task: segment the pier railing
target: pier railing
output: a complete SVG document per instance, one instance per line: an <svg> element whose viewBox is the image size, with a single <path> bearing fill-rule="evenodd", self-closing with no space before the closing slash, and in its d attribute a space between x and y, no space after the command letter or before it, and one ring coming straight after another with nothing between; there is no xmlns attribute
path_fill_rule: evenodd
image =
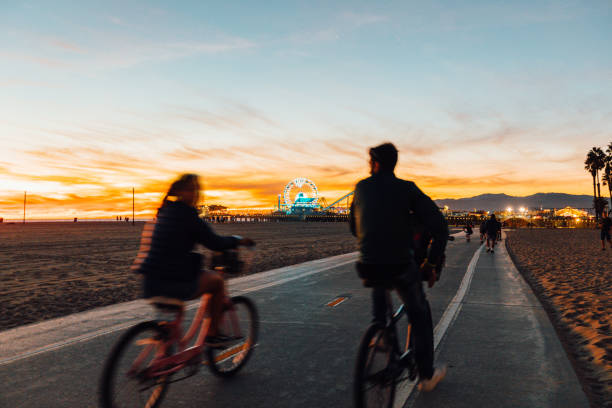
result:
<svg viewBox="0 0 612 408"><path fill-rule="evenodd" d="M346 214L329 214L323 215L319 214L301 215L270 214L264 215L210 215L202 218L210 223L263 223L286 222L348 222L349 216ZM520 218L515 218L501 219L504 228L597 228L596 220L588 218L584 219L564 217L557 217L545 219L540 219ZM478 232L478 228L481 222L489 217L467 216L446 216L449 227L461 227L469 223L475 228L475 232Z"/></svg>

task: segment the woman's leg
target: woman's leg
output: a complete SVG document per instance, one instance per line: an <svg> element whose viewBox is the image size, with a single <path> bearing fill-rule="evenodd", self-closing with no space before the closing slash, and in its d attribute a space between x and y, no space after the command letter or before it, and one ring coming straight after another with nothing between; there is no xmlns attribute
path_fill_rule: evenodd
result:
<svg viewBox="0 0 612 408"><path fill-rule="evenodd" d="M223 305L225 293L224 280L220 275L214 272L204 272L200 278L198 292L197 296L200 296L206 293L208 293L212 295L210 302L210 310L211 324L208 333L209 336L218 336L218 327L220 318L223 311Z"/></svg>

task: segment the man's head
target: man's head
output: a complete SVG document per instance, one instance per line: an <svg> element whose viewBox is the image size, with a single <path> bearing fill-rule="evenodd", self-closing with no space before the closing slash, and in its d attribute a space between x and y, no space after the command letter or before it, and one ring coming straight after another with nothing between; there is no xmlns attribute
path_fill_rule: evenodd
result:
<svg viewBox="0 0 612 408"><path fill-rule="evenodd" d="M369 149L370 161L370 169L371 174L386 173L393 173L398 157L398 151L392 143L385 143Z"/></svg>

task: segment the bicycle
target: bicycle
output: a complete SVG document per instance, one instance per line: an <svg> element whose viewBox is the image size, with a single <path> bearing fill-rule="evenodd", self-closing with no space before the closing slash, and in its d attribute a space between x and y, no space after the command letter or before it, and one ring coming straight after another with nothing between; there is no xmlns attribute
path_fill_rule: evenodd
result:
<svg viewBox="0 0 612 408"><path fill-rule="evenodd" d="M375 285L384 287L386 303L386 323L375 322L368 327L360 342L354 376L354 384L353 395L356 408L385 407L389 408L393 406L396 386L407 379L415 382L418 372L415 356L414 341L412 328L405 305L401 304L394 313L391 296L392 283L371 282L365 286ZM430 240L429 234L420 234L415 241L415 261L418 266L425 259ZM445 261L444 254L436 270L436 280L439 280ZM456 237L448 235L448 241L454 241ZM405 330L398 330L399 326L405 324ZM399 338L401 332L405 332L405 338ZM400 323L405 315L404 323ZM403 349L399 347L403 343Z"/></svg>
<svg viewBox="0 0 612 408"><path fill-rule="evenodd" d="M390 291L391 287L386 287L387 312L388 316L386 324L376 322L370 325L363 336L358 351L358 355L354 377L354 400L356 408L385 407L392 407L394 402L396 385L408 379L414 382L418 372L415 359L411 324L408 320L406 310L403 304L391 315L393 309ZM407 323L403 349L400 348L400 341L397 326L404 315Z"/></svg>
<svg viewBox="0 0 612 408"><path fill-rule="evenodd" d="M209 347L205 341L211 321L206 315L211 295L205 293L200 299L200 304L187 332L183 335L182 325L185 313L185 303L178 299L158 297L149 299L149 303L161 313L174 315L173 319L162 318L137 324L122 335L111 351L103 369L100 390L100 401L103 408L116 408L140 406L151 408L159 407L171 383L183 380L196 374L202 365L207 365L213 374L222 377L232 377L247 363L257 343L258 331L258 314L255 305L249 298L242 296L230 297L226 294L224 311L218 328L232 340L222 347ZM227 251L213 256L213 268L221 273L233 273L248 267L239 258L238 251ZM185 370L179 378L173 378L180 370ZM198 334L194 344L189 346L197 332ZM206 354L206 361L202 361L202 354ZM127 387L119 387L126 382Z"/></svg>

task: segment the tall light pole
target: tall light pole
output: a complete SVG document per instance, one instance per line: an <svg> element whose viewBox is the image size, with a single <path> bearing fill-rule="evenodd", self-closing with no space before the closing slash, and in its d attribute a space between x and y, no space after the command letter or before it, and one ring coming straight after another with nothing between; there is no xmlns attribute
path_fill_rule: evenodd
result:
<svg viewBox="0 0 612 408"><path fill-rule="evenodd" d="M23 222L25 225L26 211L26 203L27 193L28 192L24 191L24 207Z"/></svg>
<svg viewBox="0 0 612 408"><path fill-rule="evenodd" d="M133 212L132 221L132 225L135 225L135 219L134 221L135 212L134 195L134 186L132 190L133 194Z"/></svg>

